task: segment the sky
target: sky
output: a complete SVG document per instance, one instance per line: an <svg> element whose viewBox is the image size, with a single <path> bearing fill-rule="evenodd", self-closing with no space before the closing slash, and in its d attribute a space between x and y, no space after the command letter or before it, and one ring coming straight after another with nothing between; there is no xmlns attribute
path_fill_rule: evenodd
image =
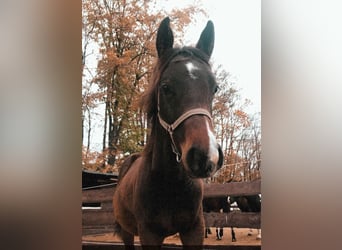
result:
<svg viewBox="0 0 342 250"><path fill-rule="evenodd" d="M211 60L214 66L221 64L225 70L231 74L236 84L236 86L240 91L242 98L246 98L251 100L252 104L247 111L252 114L256 112L261 112L261 0L203 0L194 2L201 3L208 16L198 15L196 22L189 25L185 34L184 40L184 45L195 44L197 41L201 32L205 26L208 20L212 20L215 28L215 46ZM163 8L170 9L174 7L181 8L195 1L187 0L161 0L158 1Z"/></svg>

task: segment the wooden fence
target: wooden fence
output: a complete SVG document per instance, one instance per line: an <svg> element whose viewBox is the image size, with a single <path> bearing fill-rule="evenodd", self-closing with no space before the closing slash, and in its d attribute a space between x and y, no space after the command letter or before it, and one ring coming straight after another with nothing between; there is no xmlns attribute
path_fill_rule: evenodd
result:
<svg viewBox="0 0 342 250"><path fill-rule="evenodd" d="M112 249L119 250L125 250L125 248L123 244L119 243L100 243L88 242L84 242L82 245L82 250L114 250ZM261 246L241 245L215 245L217 246L209 245L204 245L202 250L261 250ZM171 245L163 245L161 250L182 250L181 246ZM139 245L135 245L135 249L138 250L142 250L142 247Z"/></svg>
<svg viewBox="0 0 342 250"><path fill-rule="evenodd" d="M115 189L115 184L108 184L95 187L82 189L82 231L83 235L98 234L114 231L113 224L114 219L113 214L112 200ZM260 213L243 213L239 211L232 211L229 213L204 213L205 224L209 227L226 227L249 228L261 228L261 218ZM205 184L204 189L204 198L230 195L252 195L261 193L261 184L260 180L250 182L238 182L222 184ZM108 244L100 244L100 246L89 243L83 243L83 249L107 249ZM243 248L244 246L231 246L232 248L226 248L223 249L246 249L250 250L255 249L261 249L260 246L245 246L248 248ZM212 249L221 249L218 245L217 247L207 246ZM114 249L121 249L119 246Z"/></svg>

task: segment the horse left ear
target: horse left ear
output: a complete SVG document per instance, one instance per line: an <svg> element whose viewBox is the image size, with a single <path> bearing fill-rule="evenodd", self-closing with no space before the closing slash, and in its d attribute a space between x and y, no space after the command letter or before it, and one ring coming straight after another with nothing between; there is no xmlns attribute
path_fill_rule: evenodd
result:
<svg viewBox="0 0 342 250"><path fill-rule="evenodd" d="M214 46L215 35L214 32L214 26L212 21L208 21L206 26L204 30L202 32L199 40L197 43L196 48L200 49L210 57L212 53Z"/></svg>
<svg viewBox="0 0 342 250"><path fill-rule="evenodd" d="M156 46L159 58L163 55L166 50L173 47L173 43L174 39L173 37L173 33L170 27L170 19L171 18L168 17L164 18L159 27L157 34Z"/></svg>

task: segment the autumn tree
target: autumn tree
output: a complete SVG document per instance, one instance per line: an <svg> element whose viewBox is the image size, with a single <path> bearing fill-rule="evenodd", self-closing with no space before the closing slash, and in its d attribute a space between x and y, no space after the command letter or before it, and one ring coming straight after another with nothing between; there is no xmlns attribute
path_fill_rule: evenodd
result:
<svg viewBox="0 0 342 250"><path fill-rule="evenodd" d="M260 172L261 162L261 138L260 117L260 113L258 113L250 117L250 124L249 129L245 131L240 140L241 144L240 154L242 157L244 162L242 172L243 170L243 180L250 181L255 179L259 179L261 176Z"/></svg>
<svg viewBox="0 0 342 250"><path fill-rule="evenodd" d="M101 101L104 105L103 144L103 152L109 154L102 159L106 159L108 164L114 165L117 158L126 152L130 153L140 151L145 142L146 134L146 117L139 107L138 102L139 97L146 87L156 58L155 45L155 38L157 29L160 22L165 16L170 16L176 36L182 36L184 27L193 19L194 14L201 10L194 6L179 10L174 10L168 13L156 9L156 1L144 0L84 0L83 4L84 22L87 26L87 30L92 31L89 35L93 42L97 44L99 51L96 73L91 81L98 86L97 100Z"/></svg>
<svg viewBox="0 0 342 250"><path fill-rule="evenodd" d="M250 124L249 118L246 112L244 111L249 104L250 104L249 100L241 100L241 97L239 91L235 85L235 83L232 79L231 75L220 66L215 69L215 74L219 87L219 91L215 97L213 110L213 114L215 122L215 127L217 135L217 138L222 146L223 152L227 160L232 157L234 151L234 147L239 147L239 145L236 145L237 140L243 132Z"/></svg>
<svg viewBox="0 0 342 250"><path fill-rule="evenodd" d="M82 151L84 158L88 158L87 156L90 149L90 145L92 129L93 125L92 121L94 120L92 116L93 114L93 109L97 106L98 102L98 93L94 92L93 89L94 85L92 81L94 74L88 62L88 56L92 53L91 48L89 51L89 47L92 43L92 33L94 29L95 25L94 20L89 19L87 14L85 10L87 5L89 4L89 0L81 0L84 7L82 10L82 145L85 145L84 141L87 142L85 147ZM87 141L84 137L85 133L87 136Z"/></svg>
<svg viewBox="0 0 342 250"><path fill-rule="evenodd" d="M250 100L242 99L238 89L236 87L232 76L219 65L215 70L215 76L220 88L214 100L213 113L217 138L222 148L224 155L224 165L214 179L219 182L236 181L241 181L254 179L260 176L260 172L254 170L259 166L258 171L260 168L260 130L257 130L259 121L247 114L246 109L250 104ZM259 165L255 165L257 162Z"/></svg>

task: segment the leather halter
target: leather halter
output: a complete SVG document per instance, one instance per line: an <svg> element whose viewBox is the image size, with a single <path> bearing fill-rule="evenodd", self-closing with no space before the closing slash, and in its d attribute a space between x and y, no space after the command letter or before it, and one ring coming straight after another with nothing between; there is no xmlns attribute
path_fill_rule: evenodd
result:
<svg viewBox="0 0 342 250"><path fill-rule="evenodd" d="M181 154L179 150L178 150L174 140L173 133L178 126L184 122L184 121L192 116L196 115L200 115L207 116L210 120L212 123L212 117L208 110L201 108L196 108L188 110L175 120L172 124L168 124L160 115L159 100L159 92L158 95L158 117L160 125L169 133L171 140L172 151L176 154L176 161L179 162L181 161Z"/></svg>

